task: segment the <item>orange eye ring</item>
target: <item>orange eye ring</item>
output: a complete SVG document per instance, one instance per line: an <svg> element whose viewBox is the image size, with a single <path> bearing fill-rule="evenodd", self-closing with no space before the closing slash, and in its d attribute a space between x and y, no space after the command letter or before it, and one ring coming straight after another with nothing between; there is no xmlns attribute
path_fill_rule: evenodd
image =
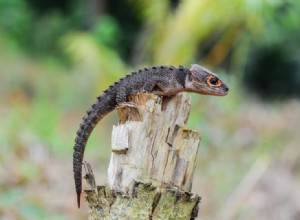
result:
<svg viewBox="0 0 300 220"><path fill-rule="evenodd" d="M218 87L222 85L221 79L220 81L216 76L212 75L209 75L207 80L207 84L210 86L214 87Z"/></svg>

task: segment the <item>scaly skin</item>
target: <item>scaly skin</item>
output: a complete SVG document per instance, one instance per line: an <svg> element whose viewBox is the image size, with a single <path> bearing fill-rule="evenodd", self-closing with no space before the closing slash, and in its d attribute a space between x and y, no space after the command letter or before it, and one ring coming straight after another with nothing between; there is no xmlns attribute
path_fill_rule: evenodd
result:
<svg viewBox="0 0 300 220"><path fill-rule="evenodd" d="M160 66L146 67L136 72L133 72L120 80L103 92L91 106L82 120L76 136L73 157L73 168L77 198L78 207L80 207L80 196L82 189L82 164L85 147L88 139L94 128L97 124L105 115L114 110L117 105L123 102L126 102L128 97L136 94L140 92L147 92L162 96L171 96L181 92L191 92L206 95L222 96L226 95L229 89L218 77L217 75L206 69L198 65L194 64L189 68L169 66Z"/></svg>

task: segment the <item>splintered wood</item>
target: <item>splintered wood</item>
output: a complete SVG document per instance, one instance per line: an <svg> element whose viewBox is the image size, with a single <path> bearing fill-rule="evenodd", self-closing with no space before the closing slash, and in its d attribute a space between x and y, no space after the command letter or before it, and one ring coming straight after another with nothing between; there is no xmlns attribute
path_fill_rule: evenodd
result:
<svg viewBox="0 0 300 220"><path fill-rule="evenodd" d="M121 124L113 127L112 136L112 153L108 171L107 182L112 189L119 191L131 191L135 181L150 182L155 186L164 187L162 186L175 187L184 191L190 191L191 187L193 174L195 167L195 162L200 139L200 133L183 128L187 122L189 115L191 103L191 99L181 94L173 98L163 98L149 94L140 94L129 100L137 105L136 106L131 104L122 106L117 109ZM130 121L122 120L125 119Z"/></svg>
<svg viewBox="0 0 300 220"><path fill-rule="evenodd" d="M191 194L192 181L200 139L200 133L190 130L184 128L188 120L191 103L191 98L183 94L179 94L173 97L167 97L163 98L150 94L141 93L130 98L130 103L126 103L116 109L120 119L120 124L113 127L112 136L112 152L107 177L107 186L98 187L98 205L102 207L102 213L95 215L89 219L192 219L197 215L200 198L196 195ZM90 214L95 213L95 202L88 199L90 206ZM110 203L109 212L104 213L106 203ZM110 214L116 205L118 210L115 215ZM128 201L124 202L123 195L126 195ZM119 209L122 209L122 214L118 215ZM135 207L135 203L140 205ZM121 194L123 197L119 198Z"/></svg>

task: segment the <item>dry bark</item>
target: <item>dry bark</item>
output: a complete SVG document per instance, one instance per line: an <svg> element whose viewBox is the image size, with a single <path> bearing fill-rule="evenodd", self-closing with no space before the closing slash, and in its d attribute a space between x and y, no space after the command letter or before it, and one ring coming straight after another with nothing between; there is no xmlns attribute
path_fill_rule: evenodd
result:
<svg viewBox="0 0 300 220"><path fill-rule="evenodd" d="M85 191L87 194L87 200L89 204L89 219L193 219L197 217L200 197L191 193L193 175L195 168L196 158L200 141L200 133L190 130L184 128L188 120L191 103L191 98L182 93L170 98L167 97L163 98L150 94L141 93L131 98L130 102L118 107L117 109L120 120L120 124L113 127L112 136L112 152L107 175L107 181L106 186L99 186ZM91 175L85 175L89 183L94 182L90 178Z"/></svg>

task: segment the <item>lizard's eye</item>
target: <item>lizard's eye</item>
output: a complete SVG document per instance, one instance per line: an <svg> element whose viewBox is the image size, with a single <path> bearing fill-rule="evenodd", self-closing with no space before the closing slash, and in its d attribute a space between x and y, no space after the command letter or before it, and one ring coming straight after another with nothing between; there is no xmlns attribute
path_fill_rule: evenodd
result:
<svg viewBox="0 0 300 220"><path fill-rule="evenodd" d="M221 81L216 77L211 75L209 76L207 81L208 85L213 86L220 86L222 84Z"/></svg>
<svg viewBox="0 0 300 220"><path fill-rule="evenodd" d="M209 84L216 85L218 81L218 79L216 78L211 78L209 82L211 83Z"/></svg>

